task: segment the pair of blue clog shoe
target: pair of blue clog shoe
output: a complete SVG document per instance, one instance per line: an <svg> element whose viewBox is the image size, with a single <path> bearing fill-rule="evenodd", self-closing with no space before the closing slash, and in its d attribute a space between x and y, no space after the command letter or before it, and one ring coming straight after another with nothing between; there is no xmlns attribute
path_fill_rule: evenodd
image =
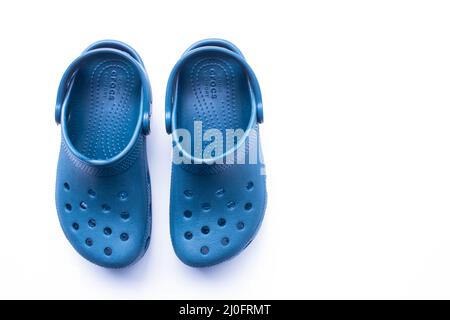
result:
<svg viewBox="0 0 450 320"><path fill-rule="evenodd" d="M257 79L238 48L229 42L217 39L207 39L192 45L182 56L173 69L167 85L165 122L167 132L172 134L174 146L172 172L170 209L171 238L177 256L186 264L198 267L214 265L239 253L252 241L263 219L266 203L266 190L264 166L261 160L258 125L263 119L261 94ZM146 137L149 133L152 99L150 85L143 62L135 50L123 43L115 41L100 41L90 46L68 68L62 78L58 91L55 115L56 122L61 124L62 139L56 179L56 205L60 222L66 236L74 247L83 257L101 266L116 268L128 266L142 257L149 245L151 229L151 191L146 149Z"/></svg>

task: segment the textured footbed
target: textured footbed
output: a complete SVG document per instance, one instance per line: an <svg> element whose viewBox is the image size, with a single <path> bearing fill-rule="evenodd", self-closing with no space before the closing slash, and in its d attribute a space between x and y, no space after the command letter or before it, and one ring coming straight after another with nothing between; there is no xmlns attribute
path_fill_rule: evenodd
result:
<svg viewBox="0 0 450 320"><path fill-rule="evenodd" d="M229 166L218 170L192 173L188 166L173 165L172 170L171 199L171 237L176 254L186 264L198 267L208 266L224 261L242 251L251 241L257 232L263 218L266 202L265 176L261 174L261 164ZM188 59L180 69L177 88L177 97L176 126L187 130L194 136L194 121L202 121L203 132L208 129L219 129L225 137L225 129L246 129L250 120L251 112L251 96L246 74L239 63L225 54L218 53L205 55L196 55ZM203 148L210 143L204 141Z"/></svg>
<svg viewBox="0 0 450 320"><path fill-rule="evenodd" d="M246 74L241 72L241 68L238 62L221 53L217 53L200 56L196 56L187 60L179 72L178 101L178 105L182 106L176 114L177 120L177 127L187 129L193 137L194 129L194 121L202 121L203 130L214 129L220 130L225 138L225 129L236 129L240 128L245 130L248 125L251 113L251 102L249 92L249 86L246 78ZM205 141L203 147L207 144Z"/></svg>
<svg viewBox="0 0 450 320"><path fill-rule="evenodd" d="M73 157L63 138L58 165L56 192L56 201L59 219L65 234L76 250L87 259L102 266L115 268L129 265L143 255L149 244L151 223L150 181L147 165L145 138L140 134L135 146L125 160L114 166L114 172L86 165ZM117 55L105 54L100 58L91 60L80 69L76 75L67 106L66 119L67 137L78 152L89 159L98 160L109 159L119 154L130 142L139 120L141 95L141 82L138 73L129 62Z"/></svg>
<svg viewBox="0 0 450 320"><path fill-rule="evenodd" d="M89 159L102 160L112 158L125 148L130 141L137 124L139 115L139 105L141 82L133 67L125 59L117 57L111 57L111 59L101 59L93 60L79 71L73 85L69 107L70 113L67 124L69 138L76 149Z"/></svg>

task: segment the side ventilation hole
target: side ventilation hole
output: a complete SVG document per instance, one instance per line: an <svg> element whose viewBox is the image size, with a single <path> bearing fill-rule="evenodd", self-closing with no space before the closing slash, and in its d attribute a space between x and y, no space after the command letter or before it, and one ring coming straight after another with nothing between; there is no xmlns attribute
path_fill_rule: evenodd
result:
<svg viewBox="0 0 450 320"><path fill-rule="evenodd" d="M235 208L236 204L236 202L234 201L229 201L227 204L227 208L231 210Z"/></svg>
<svg viewBox="0 0 450 320"><path fill-rule="evenodd" d="M129 220L130 216L131 215L127 212L122 212L120 215L121 219L125 221Z"/></svg>
<svg viewBox="0 0 450 320"><path fill-rule="evenodd" d="M228 237L223 237L221 240L221 243L223 246L227 246L228 245L230 241Z"/></svg>
<svg viewBox="0 0 450 320"><path fill-rule="evenodd" d="M191 218L192 216L192 211L188 210L185 210L184 213L184 217L187 218Z"/></svg>
<svg viewBox="0 0 450 320"><path fill-rule="evenodd" d="M88 194L91 198L95 198L96 194L96 193L93 189L89 189L88 192Z"/></svg>
<svg viewBox="0 0 450 320"><path fill-rule="evenodd" d="M207 234L209 234L210 230L211 229L207 226L203 226L201 229L201 232L206 235Z"/></svg>
<svg viewBox="0 0 450 320"><path fill-rule="evenodd" d="M184 193L185 197L189 199L193 197L193 192L190 190L185 190Z"/></svg>
<svg viewBox="0 0 450 320"><path fill-rule="evenodd" d="M94 228L96 225L96 220L94 219L89 219L88 224L89 227Z"/></svg>
<svg viewBox="0 0 450 320"><path fill-rule="evenodd" d="M200 250L201 254L206 255L209 253L209 247L205 246L202 246Z"/></svg>
<svg viewBox="0 0 450 320"><path fill-rule="evenodd" d="M126 191L122 191L120 192L119 192L118 196L120 200L124 201L127 200L128 196L128 193Z"/></svg>
<svg viewBox="0 0 450 320"><path fill-rule="evenodd" d="M102 207L102 211L105 213L109 213L111 211L111 207L107 204L103 204Z"/></svg>
<svg viewBox="0 0 450 320"><path fill-rule="evenodd" d="M209 211L211 208L211 204L209 203L203 203L201 206L203 211Z"/></svg>

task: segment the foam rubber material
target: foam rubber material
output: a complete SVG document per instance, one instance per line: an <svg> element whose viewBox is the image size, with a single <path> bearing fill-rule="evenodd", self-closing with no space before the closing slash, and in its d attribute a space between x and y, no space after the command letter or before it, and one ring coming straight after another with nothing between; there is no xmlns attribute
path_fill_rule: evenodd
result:
<svg viewBox="0 0 450 320"><path fill-rule="evenodd" d="M61 124L61 146L56 178L56 206L61 226L67 238L75 249L84 257L90 261L101 266L115 268L124 267L138 260L145 252L149 244L151 227L151 207L150 178L147 164L146 135L149 131L149 122L151 107L151 91L145 68L138 54L126 44L116 41L100 41L90 46L68 68L62 78L58 92L55 115L56 122Z"/></svg>
<svg viewBox="0 0 450 320"><path fill-rule="evenodd" d="M172 244L177 255L185 264L195 267L210 266L224 261L238 254L253 240L262 222L266 206L266 184L265 167L260 157L256 163L230 164L224 161L225 157L232 155L235 161L243 155L238 156L238 150L243 150L246 158L255 147L260 150L258 125L263 119L261 94L258 82L255 75L237 47L228 41L217 39L207 39L194 44L185 52L175 66L169 78L166 94L166 131L172 135L174 145L171 184L170 209L170 223ZM227 129L242 129L245 133L233 145L207 157L198 158L195 152L194 142L185 145L186 137L194 137L198 130L193 121L201 121L203 133L209 129L217 129L225 138ZM189 161L177 165L174 159L182 154ZM208 142L200 145L202 153L208 148Z"/></svg>

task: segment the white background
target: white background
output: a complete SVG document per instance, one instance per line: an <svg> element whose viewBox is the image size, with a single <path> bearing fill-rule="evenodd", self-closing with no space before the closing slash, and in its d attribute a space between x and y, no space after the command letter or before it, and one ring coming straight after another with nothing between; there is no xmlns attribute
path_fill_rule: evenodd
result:
<svg viewBox="0 0 450 320"><path fill-rule="evenodd" d="M450 5L448 1L222 1L30 1L0 1L0 144L2 150L0 164L0 298L309 298L450 298ZM176 257L171 247L169 232L169 194L171 142L164 129L164 93L169 72L182 53L191 43L206 37L222 37L235 43L243 52L259 78L263 93L266 120L261 130L268 177L268 205L264 222L257 239L239 257L215 267L201 270L185 266ZM153 194L153 233L149 250L143 259L133 267L117 271L100 268L84 260L73 250L60 229L54 204L54 185L61 130L53 121L56 88L66 67L90 43L105 37L126 41L141 54L148 70L154 94L152 133L148 141Z"/></svg>

